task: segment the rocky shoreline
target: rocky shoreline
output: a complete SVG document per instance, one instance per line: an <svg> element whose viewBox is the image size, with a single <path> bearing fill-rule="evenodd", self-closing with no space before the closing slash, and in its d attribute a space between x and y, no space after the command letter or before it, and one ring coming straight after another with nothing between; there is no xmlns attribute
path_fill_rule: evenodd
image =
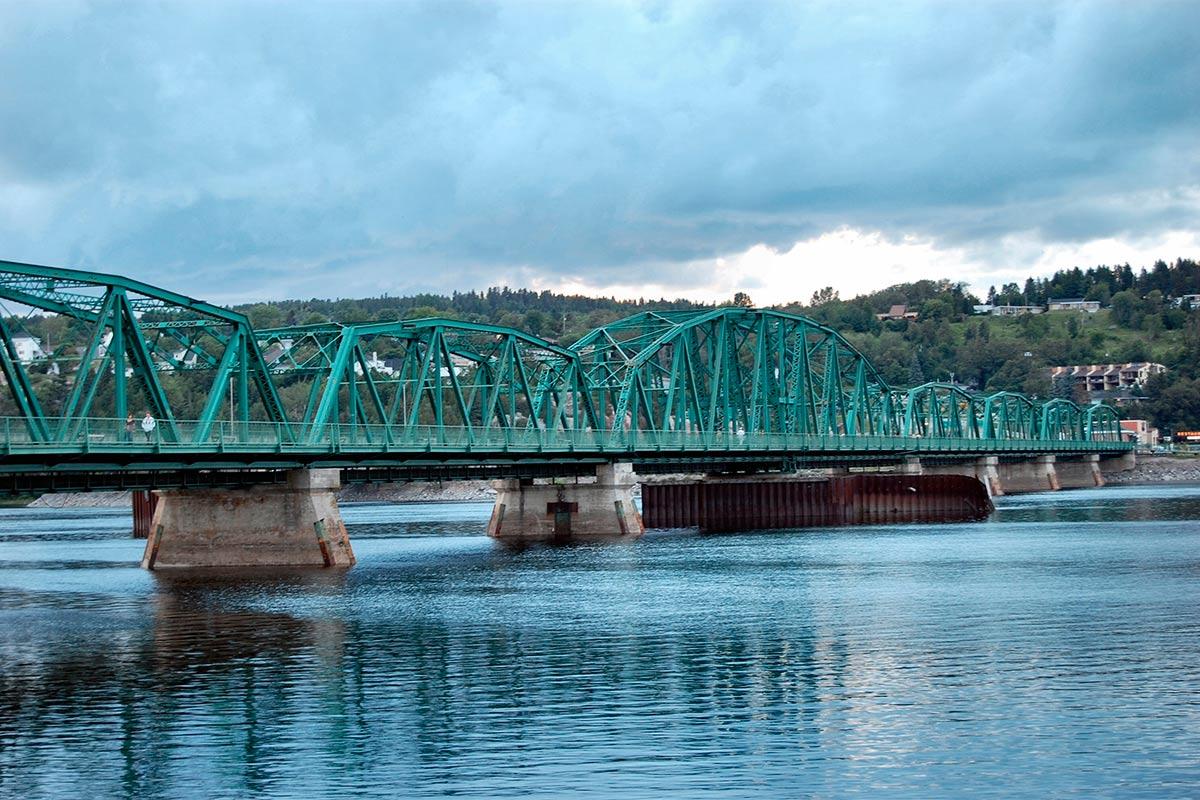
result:
<svg viewBox="0 0 1200 800"><path fill-rule="evenodd" d="M1105 481L1111 485L1121 485L1200 482L1200 458L1176 456L1138 456L1136 468L1125 472L1104 473Z"/></svg>
<svg viewBox="0 0 1200 800"><path fill-rule="evenodd" d="M346 486L338 494L338 503L421 503L454 502L491 502L496 494L489 481L473 480L436 483L364 484Z"/></svg>

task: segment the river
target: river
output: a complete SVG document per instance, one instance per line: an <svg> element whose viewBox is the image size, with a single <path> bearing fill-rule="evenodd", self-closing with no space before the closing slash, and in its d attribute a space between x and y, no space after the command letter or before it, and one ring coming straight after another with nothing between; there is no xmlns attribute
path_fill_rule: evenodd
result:
<svg viewBox="0 0 1200 800"><path fill-rule="evenodd" d="M139 570L142 543L128 538L128 513L94 509L0 509L0 795L7 797L597 797L1048 797L1194 797L1200 794L1200 485L1110 488L1001 498L991 520L975 524L886 526L710 535L656 531L631 544L505 550L485 537L489 505L351 505L343 510L359 562L350 572L297 571L262 579L235 575L176 576Z"/></svg>

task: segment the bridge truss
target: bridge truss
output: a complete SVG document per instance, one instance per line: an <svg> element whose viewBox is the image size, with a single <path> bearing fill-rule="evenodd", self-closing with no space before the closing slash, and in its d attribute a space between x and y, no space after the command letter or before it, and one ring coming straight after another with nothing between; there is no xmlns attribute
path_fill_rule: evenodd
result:
<svg viewBox="0 0 1200 800"><path fill-rule="evenodd" d="M170 442L205 442L219 418L246 423L254 417L276 423L282 436L290 436L288 421L245 315L119 276L0 261L0 366L12 401L7 411L32 442L59 443L77 440L89 420L106 420L109 434L126 439L126 417L148 413L156 420L155 437ZM26 331L36 315L41 337Z"/></svg>
<svg viewBox="0 0 1200 800"><path fill-rule="evenodd" d="M449 430L461 434L468 445L491 432L592 430L598 425L576 354L515 329L443 319L424 319L348 326L324 325L266 330L257 337L275 379L290 390L303 386L305 399L299 421L309 443L320 443L333 429L379 437L381 442L411 441L424 436L445 444Z"/></svg>
<svg viewBox="0 0 1200 800"><path fill-rule="evenodd" d="M7 390L0 399L5 459L42 452L64 457L101 453L111 456L169 452L182 463L191 454L271 453L346 454L381 462L420 451L463 455L485 452L612 453L625 449L679 455L710 450L819 453L825 451L1095 452L1124 450L1115 409L1057 399L1042 403L1009 391L983 396L948 383L929 383L906 390L889 387L866 357L835 331L804 317L768 309L720 308L691 312L646 312L595 329L567 348L512 328L446 319L425 319L348 325L324 324L255 331L242 314L119 276L0 261L0 368ZM145 411L159 422L152 436L126 422Z"/></svg>

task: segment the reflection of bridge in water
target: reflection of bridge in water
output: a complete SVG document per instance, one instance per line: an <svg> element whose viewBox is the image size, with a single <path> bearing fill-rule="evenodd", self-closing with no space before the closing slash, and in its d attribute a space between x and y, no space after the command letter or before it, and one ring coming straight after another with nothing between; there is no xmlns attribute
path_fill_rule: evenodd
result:
<svg viewBox="0 0 1200 800"><path fill-rule="evenodd" d="M117 276L0 261L0 297L10 304L0 326L0 364L8 390L3 400L1 479L9 491L66 491L97 488L162 489L146 564L203 563L218 549L236 563L277 563L282 552L306 552L299 560L336 565L354 560L331 495L338 482L492 477L509 480L499 491L492 533L522 539L641 532L631 492L635 473L787 474L798 468L897 467L907 483L880 491L922 493L931 475L967 475L994 493L1101 483L1100 460L1126 457L1115 410L1057 399L1042 403L1007 391L983 397L943 382L896 390L840 334L806 318L771 310L722 308L693 312L646 312L595 330L568 348L511 328L443 319L303 326L257 331L239 313ZM691 514L680 495L659 493L675 517ZM595 482L565 485L534 481L597 474ZM912 513L952 513L940 500L937 510L916 502ZM228 555L265 529L250 546L257 555ZM222 532L205 508L220 508ZM193 545L171 554L190 535ZM144 410L155 424L141 426Z"/></svg>
<svg viewBox="0 0 1200 800"><path fill-rule="evenodd" d="M691 714L711 716L715 724L745 724L766 709L792 706L799 722L814 726L820 692L842 689L843 672L862 668L851 663L845 638L832 624L795 623L787 635L757 627L723 631L719 659L701 621L672 630L625 623L588 637L547 624L490 625L480 620L455 622L387 607L388 620L345 612L358 588L346 586L344 571L308 571L260 585L243 575L160 580L146 614L130 615L117 639L78 639L79 630L52 628L41 634L38 662L5 658L0 674L0 736L8 756L0 764L0 784L16 787L19 776L40 775L73 783L48 793L75 794L85 784L95 795L155 796L183 784L206 796L238 796L279 787L281 767L295 781L297 762L323 766L306 777L307 793L328 794L347 775L386 775L388 785L411 780L414 787L444 780L465 783L490 776L475 769L520 768L519 756L503 749L528 741L609 736L610 731L571 728L571 710L597 703L631 717L672 693L689 698ZM238 608L298 592L341 609L327 615L303 617ZM423 582L445 579L408 573L399 579L409 603ZM46 740L76 744L68 764L61 750L37 746ZM750 665L731 685L729 664ZM499 729L506 735L485 743Z"/></svg>

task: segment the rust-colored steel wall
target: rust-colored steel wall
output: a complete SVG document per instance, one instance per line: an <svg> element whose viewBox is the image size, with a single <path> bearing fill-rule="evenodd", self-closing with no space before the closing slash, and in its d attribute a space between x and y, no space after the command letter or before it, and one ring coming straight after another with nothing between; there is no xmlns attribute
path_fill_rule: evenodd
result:
<svg viewBox="0 0 1200 800"><path fill-rule="evenodd" d="M132 494L133 526L133 534L135 538L148 538L157 504L157 498L153 491L145 490L134 490Z"/></svg>
<svg viewBox="0 0 1200 800"><path fill-rule="evenodd" d="M670 484L644 484L642 488L642 515L647 528L697 527L709 531L725 531L899 522L952 522L985 519L994 510L984 486L974 477L955 475L884 475L865 474L816 480L712 481Z"/></svg>

